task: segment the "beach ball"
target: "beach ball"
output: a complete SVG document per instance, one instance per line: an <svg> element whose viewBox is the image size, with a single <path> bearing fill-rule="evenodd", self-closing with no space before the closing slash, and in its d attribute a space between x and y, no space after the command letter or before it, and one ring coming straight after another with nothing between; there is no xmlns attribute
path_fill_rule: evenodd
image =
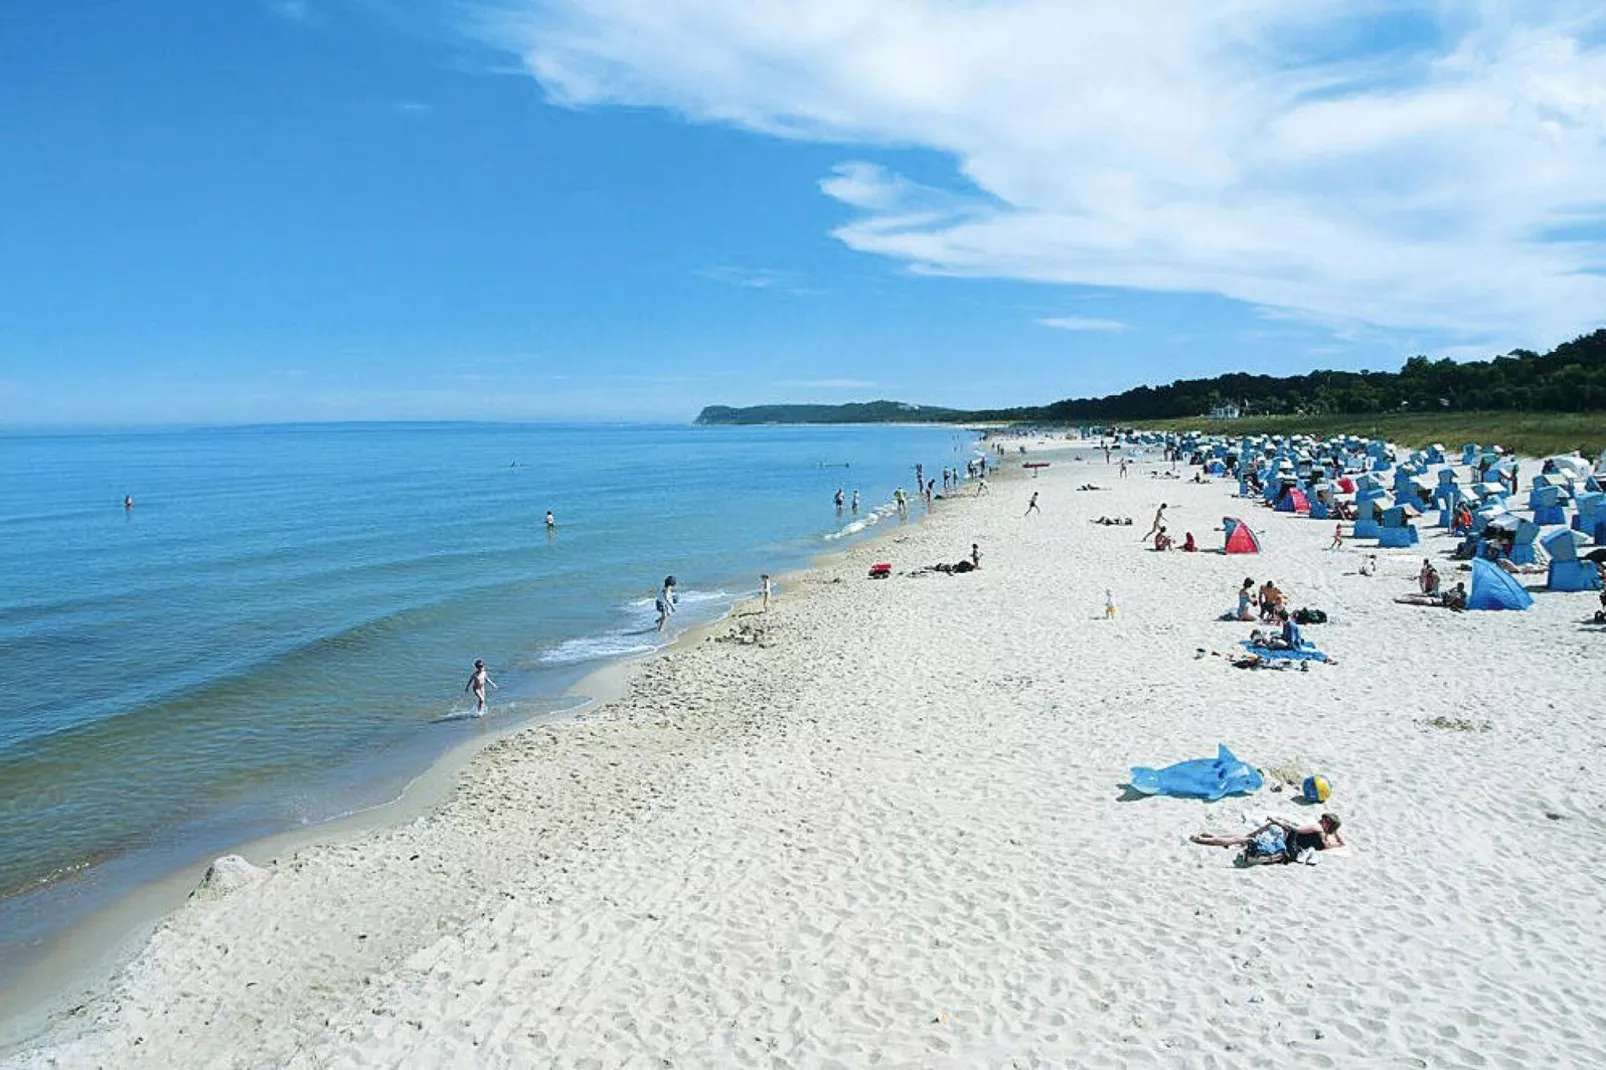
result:
<svg viewBox="0 0 1606 1070"><path fill-rule="evenodd" d="M1302 796L1309 803L1323 803L1329 799L1331 792L1330 782L1324 777L1320 775L1312 775L1304 780L1302 786Z"/></svg>

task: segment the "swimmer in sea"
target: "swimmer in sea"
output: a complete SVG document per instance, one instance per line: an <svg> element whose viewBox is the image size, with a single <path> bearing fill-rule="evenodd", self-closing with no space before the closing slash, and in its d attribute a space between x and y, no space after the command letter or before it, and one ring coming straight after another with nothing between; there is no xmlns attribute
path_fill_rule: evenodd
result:
<svg viewBox="0 0 1606 1070"><path fill-rule="evenodd" d="M555 528L556 524L554 515L552 511L548 510L545 515L545 526L549 531Z"/></svg>
<svg viewBox="0 0 1606 1070"><path fill-rule="evenodd" d="M486 705L486 688L488 684L493 689L498 686L491 680L482 659L476 659L474 663L474 669L465 687L465 692L472 691L477 698L477 716L484 716Z"/></svg>

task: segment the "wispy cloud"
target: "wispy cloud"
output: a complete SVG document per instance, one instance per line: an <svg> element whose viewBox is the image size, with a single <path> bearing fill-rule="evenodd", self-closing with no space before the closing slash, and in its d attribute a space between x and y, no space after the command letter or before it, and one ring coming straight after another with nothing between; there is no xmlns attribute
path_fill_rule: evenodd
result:
<svg viewBox="0 0 1606 1070"><path fill-rule="evenodd" d="M484 8L482 29L515 53L557 104L660 106L688 117L787 137L856 144L928 148L954 160L954 179L934 187L861 160L842 164L820 184L854 216L834 233L851 248L896 260L915 272L1158 291L1211 293L1313 319L1432 331L1460 341L1515 339L1539 346L1591 326L1606 304L1606 244L1592 228L1606 220L1606 8L1579 0L1241 0L1196 5L1167 0L1021 0L993 5L930 0L676 0L503 0Z"/></svg>
<svg viewBox="0 0 1606 1070"><path fill-rule="evenodd" d="M751 289L769 290L795 296L818 296L826 291L800 285L794 273L784 271L726 266L697 270L696 275L709 280Z"/></svg>
<svg viewBox="0 0 1606 1070"><path fill-rule="evenodd" d="M1129 324L1117 320L1081 317L1052 317L1036 319L1036 323L1042 326L1070 331L1097 332L1123 332L1131 329Z"/></svg>
<svg viewBox="0 0 1606 1070"><path fill-rule="evenodd" d="M827 378L823 379L801 380L796 379L780 381L777 385L784 387L829 390L862 390L875 388L881 385L874 381L849 378Z"/></svg>
<svg viewBox="0 0 1606 1070"><path fill-rule="evenodd" d="M309 26L319 26L323 24L323 17L321 12L313 6L310 0L267 0L266 7L270 14L285 20Z"/></svg>

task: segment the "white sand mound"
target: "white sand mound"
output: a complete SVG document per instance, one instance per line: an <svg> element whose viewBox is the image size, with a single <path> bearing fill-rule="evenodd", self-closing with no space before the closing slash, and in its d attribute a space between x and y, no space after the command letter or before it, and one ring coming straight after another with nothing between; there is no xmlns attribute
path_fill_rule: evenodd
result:
<svg viewBox="0 0 1606 1070"><path fill-rule="evenodd" d="M191 898L219 898L260 880L268 871L254 865L240 855L230 854L218 858L212 862L197 887L191 894Z"/></svg>

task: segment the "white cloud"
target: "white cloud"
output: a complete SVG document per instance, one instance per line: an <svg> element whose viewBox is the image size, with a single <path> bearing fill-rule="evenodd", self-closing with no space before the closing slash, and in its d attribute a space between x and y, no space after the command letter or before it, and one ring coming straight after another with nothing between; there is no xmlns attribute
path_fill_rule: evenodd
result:
<svg viewBox="0 0 1606 1070"><path fill-rule="evenodd" d="M1081 317L1049 317L1036 320L1037 325L1071 331L1100 332L1122 332L1131 329L1129 324L1117 320Z"/></svg>
<svg viewBox="0 0 1606 1070"><path fill-rule="evenodd" d="M571 106L646 105L777 135L855 144L926 148L950 155L958 169L951 189L934 189L865 162L844 163L821 187L857 214L835 234L853 248L898 260L918 272L1152 290L1210 292L1315 318L1540 345L1593 326L1606 305L1606 242L1545 240L1554 229L1606 222L1606 51L1602 8L1572 0L1101 0L1004 0L990 4L929 0L507 0L483 11L481 30L517 53L554 101Z"/></svg>

